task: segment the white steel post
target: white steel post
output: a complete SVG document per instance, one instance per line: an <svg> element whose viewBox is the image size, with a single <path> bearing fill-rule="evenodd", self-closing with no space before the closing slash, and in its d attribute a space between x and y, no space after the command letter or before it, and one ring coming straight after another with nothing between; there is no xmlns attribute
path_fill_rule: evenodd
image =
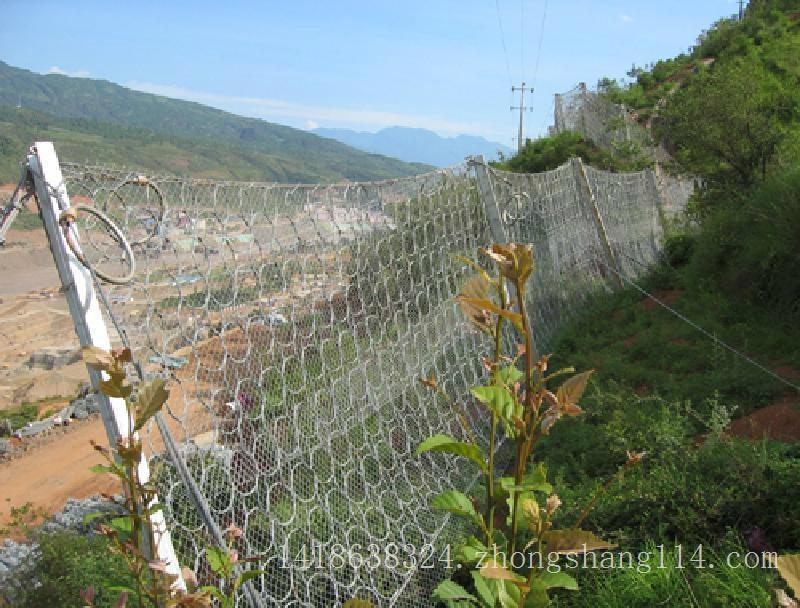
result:
<svg viewBox="0 0 800 608"><path fill-rule="evenodd" d="M59 225L61 213L70 206L69 199L54 146L51 142L37 142L28 158L28 165L34 180L39 205L50 246L81 346L94 346L107 350L111 349L110 339L101 311L90 272L74 255L68 245ZM114 449L118 439L131 436L131 426L124 400L117 398L110 398L97 390L101 414L110 445ZM175 585L186 588L162 510L150 515L156 545L153 549L154 556L165 562L169 573L179 576ZM138 474L142 482L148 482L150 475L148 464L144 456L138 466ZM87 366L89 376L93 387L97 389L104 373ZM75 233L75 243L79 242Z"/></svg>

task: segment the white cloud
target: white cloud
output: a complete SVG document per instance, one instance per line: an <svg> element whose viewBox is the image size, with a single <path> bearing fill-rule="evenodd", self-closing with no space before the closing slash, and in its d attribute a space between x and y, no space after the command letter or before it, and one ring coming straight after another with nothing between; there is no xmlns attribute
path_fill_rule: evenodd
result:
<svg viewBox="0 0 800 608"><path fill-rule="evenodd" d="M319 124L316 121L309 119L306 122L306 129L309 130L313 130L319 128Z"/></svg>
<svg viewBox="0 0 800 608"><path fill-rule="evenodd" d="M633 17L627 14L623 13L619 15L620 20L625 24L630 23L634 21Z"/></svg>
<svg viewBox="0 0 800 608"><path fill-rule="evenodd" d="M56 74L73 77L86 78L90 76L90 72L85 70L70 71L62 69L58 66L51 66L47 73L50 74Z"/></svg>
<svg viewBox="0 0 800 608"><path fill-rule="evenodd" d="M382 128L390 126L400 126L424 128L445 135L452 135L468 133L495 137L495 133L479 123L461 122L442 119L436 117L372 109L363 109L308 105L269 98L221 95L197 91L174 85L164 85L146 82L133 81L125 84L129 88L153 94L193 101L217 107L231 112L273 120L289 120L295 124L318 124L306 117L312 116L330 126L343 126L365 130Z"/></svg>

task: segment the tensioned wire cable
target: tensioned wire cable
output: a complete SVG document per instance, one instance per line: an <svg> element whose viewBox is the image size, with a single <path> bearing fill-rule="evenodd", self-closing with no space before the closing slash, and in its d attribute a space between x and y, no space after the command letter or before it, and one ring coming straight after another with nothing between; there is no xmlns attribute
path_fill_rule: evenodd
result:
<svg viewBox="0 0 800 608"><path fill-rule="evenodd" d="M725 342L660 299L646 290L617 270L601 260L592 260L597 262L633 288L662 307L685 323L701 333L746 362L800 393L800 386L781 376Z"/></svg>

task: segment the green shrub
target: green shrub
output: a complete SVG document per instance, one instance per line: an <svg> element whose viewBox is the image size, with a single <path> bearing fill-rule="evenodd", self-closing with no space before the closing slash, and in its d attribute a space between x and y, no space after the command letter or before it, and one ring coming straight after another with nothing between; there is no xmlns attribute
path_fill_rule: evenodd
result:
<svg viewBox="0 0 800 608"><path fill-rule="evenodd" d="M587 521L590 527L607 536L615 536L622 541L640 544L651 538L666 539L680 538L689 543L717 543L731 528L743 532L756 527L761 529L770 543L779 550L800 548L800 506L796 481L800 478L800 460L784 445L764 442L755 444L733 439L711 439L697 449L690 447L659 453L653 449L641 470L629 474L622 484L601 499ZM564 503L579 508L588 501L597 484L586 475L581 484L569 486L574 494L564 496ZM562 476L578 478L579 472L560 468ZM605 428L597 434L608 439L609 431ZM570 516L567 508L563 516Z"/></svg>
<svg viewBox="0 0 800 608"><path fill-rule="evenodd" d="M725 291L761 305L768 305L796 317L800 312L800 200L800 170L792 169L776 175L750 190L738 201L732 200L712 211L703 223L703 229L697 241L697 250L693 260L693 274L697 279L712 278Z"/></svg>
<svg viewBox="0 0 800 608"><path fill-rule="evenodd" d="M119 594L108 590L114 586L131 585L131 579L123 560L109 550L109 543L100 536L87 537L71 532L60 532L50 534L40 534L37 539L40 547L39 554L22 567L9 586L18 590L19 594L13 605L19 608L39 608L43 607L80 608L84 606L79 593L91 585L96 591L95 606L113 606Z"/></svg>

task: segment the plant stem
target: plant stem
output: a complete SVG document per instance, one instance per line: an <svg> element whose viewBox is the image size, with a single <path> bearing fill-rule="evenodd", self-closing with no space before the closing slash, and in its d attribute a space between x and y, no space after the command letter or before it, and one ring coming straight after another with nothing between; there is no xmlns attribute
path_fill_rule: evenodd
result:
<svg viewBox="0 0 800 608"><path fill-rule="evenodd" d="M491 546L493 533L495 504L494 485L494 461L496 446L496 441L498 418L497 413L492 410L491 417L491 423L489 449L488 464L488 469L486 477L487 491L487 511L486 515L488 528L487 535L487 547ZM502 331L504 318L498 314L495 330L494 367L495 372L500 361L502 345ZM505 286L502 275L498 279L497 289L501 308L505 309L507 305L505 294Z"/></svg>
<svg viewBox="0 0 800 608"><path fill-rule="evenodd" d="M524 282L517 280L515 284L517 304L519 309L525 343L525 378L526 379L524 417L527 421L533 410L534 385L533 380L533 343L524 298L525 289ZM520 486L526 470L528 456L526 448L526 444L530 430L527 424L520 432L517 441L517 463L515 478L515 484ZM510 546L510 554L514 555L518 528L518 508L519 492L514 491L512 505L512 520Z"/></svg>
<svg viewBox="0 0 800 608"><path fill-rule="evenodd" d="M616 480L620 478L627 465L623 465L620 469L601 486L594 494L589 502L584 508L572 527L573 530L578 529L595 505L600 496L606 492Z"/></svg>

